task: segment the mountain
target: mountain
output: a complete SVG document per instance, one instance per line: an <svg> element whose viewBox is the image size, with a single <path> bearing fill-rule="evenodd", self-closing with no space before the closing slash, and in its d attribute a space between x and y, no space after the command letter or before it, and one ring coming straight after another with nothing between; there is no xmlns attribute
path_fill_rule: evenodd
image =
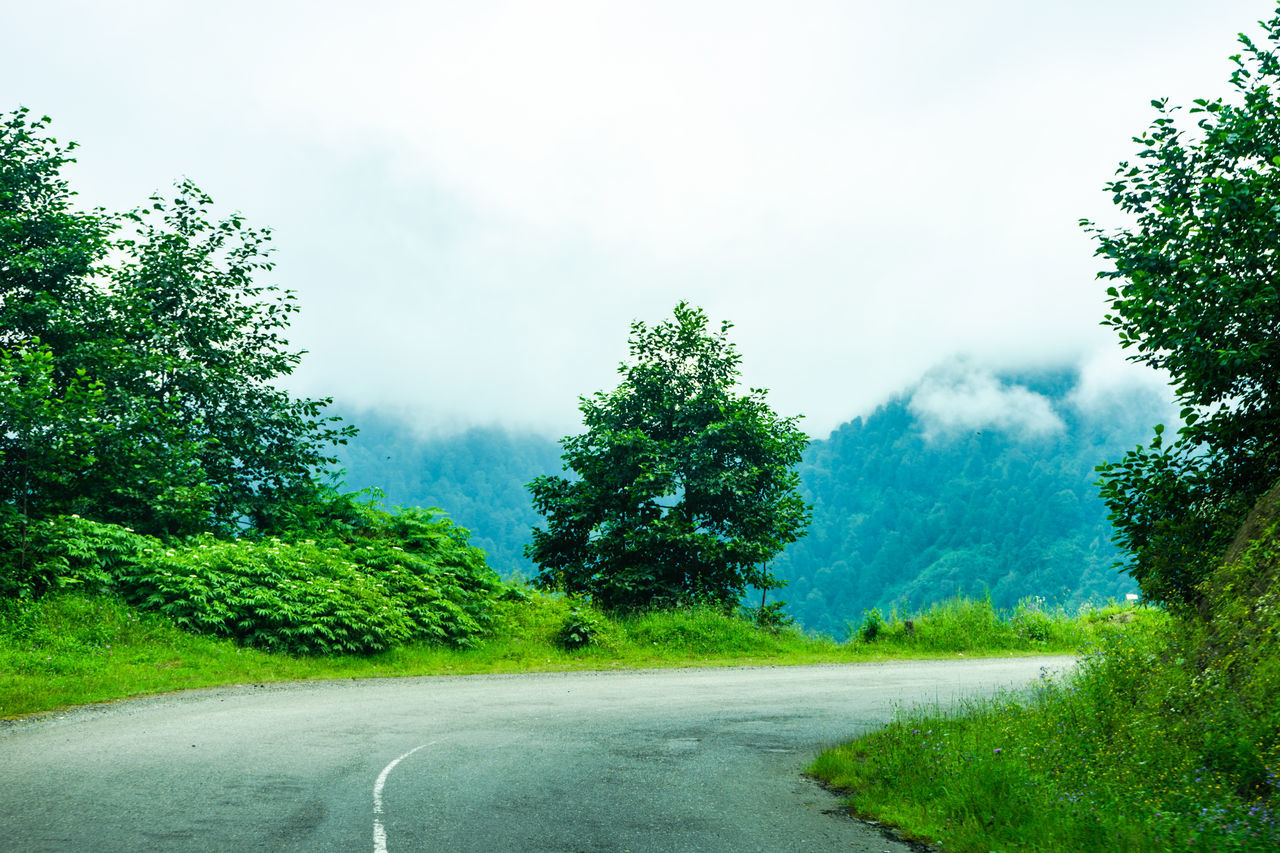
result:
<svg viewBox="0 0 1280 853"><path fill-rule="evenodd" d="M825 440L812 442L799 469L803 495L814 506L809 535L776 558L773 571L790 582L780 595L789 601L788 610L807 628L839 636L870 607L910 610L954 595L989 596L997 607L1010 608L1025 598L1039 596L1048 604L1076 605L1137 592L1136 584L1112 567L1120 555L1112 544L1106 507L1097 496L1095 465L1145 439L1164 405L1157 396L1130 393L1128 400L1083 406L1077 399L1078 376L1064 372L1008 377L930 377L910 394L891 400L869 416L842 425Z"/></svg>
<svg viewBox="0 0 1280 853"><path fill-rule="evenodd" d="M1135 583L1112 567L1118 556L1095 484L1095 465L1147 440L1152 425L1167 416L1167 403L1159 393L1123 389L1107 393L1088 392L1079 374L1066 370L997 375L961 364L929 374L912 390L811 443L799 469L802 493L815 509L808 535L780 554L772 568L790 586L774 594L789 601L788 610L805 628L839 636L870 607L912 609L956 594L989 595L996 606L1007 608L1030 596L1071 606L1137 592ZM368 412L351 419L362 431L341 454L350 488L379 487L390 504L442 507L489 554L491 563L502 575L531 577L537 570L521 555L531 527L542 521L531 509L524 485L536 475L561 472L559 443L543 436L478 428L446 438L424 438L396 419Z"/></svg>

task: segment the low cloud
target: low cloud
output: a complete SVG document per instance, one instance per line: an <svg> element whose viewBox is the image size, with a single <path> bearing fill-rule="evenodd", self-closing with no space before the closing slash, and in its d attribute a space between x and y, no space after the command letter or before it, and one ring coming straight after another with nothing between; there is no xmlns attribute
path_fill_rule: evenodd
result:
<svg viewBox="0 0 1280 853"><path fill-rule="evenodd" d="M1050 399L1023 386L1004 382L984 368L970 367L932 373L923 379L911 396L909 409L919 420L926 436L933 438L954 433L995 429L1020 437L1031 438L1049 435L1065 429L1065 423L1055 410Z"/></svg>

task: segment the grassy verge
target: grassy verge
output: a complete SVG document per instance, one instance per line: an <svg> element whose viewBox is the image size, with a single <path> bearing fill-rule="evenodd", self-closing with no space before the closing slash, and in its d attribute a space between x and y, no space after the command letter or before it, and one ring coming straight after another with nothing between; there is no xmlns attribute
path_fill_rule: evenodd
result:
<svg viewBox="0 0 1280 853"><path fill-rule="evenodd" d="M1195 588L1196 604L1159 623L1141 619L1124 633L1102 635L1074 672L1059 681L1045 677L1030 694L977 703L960 711L910 711L887 728L823 754L810 770L815 776L849 791L848 806L857 813L895 824L911 835L941 842L952 851L1280 851L1280 486L1256 505L1221 564Z"/></svg>
<svg viewBox="0 0 1280 853"><path fill-rule="evenodd" d="M1045 677L1029 694L988 701L949 711L932 709L905 712L892 726L823 754L810 769L815 776L850 793L846 804L853 812L902 827L908 836L941 842L948 851L1272 851L1280 849L1280 818L1269 804L1277 793L1280 750L1276 737L1279 673L1252 685L1253 698L1242 694L1238 686L1193 676L1170 655L1188 647L1184 626L1138 625L1128 632L1102 638L1074 673L1059 681Z"/></svg>
<svg viewBox="0 0 1280 853"><path fill-rule="evenodd" d="M915 616L909 629L905 617L868 615L878 626L871 632L864 624L844 643L787 629L766 631L741 618L706 609L643 613L617 620L561 598L532 594L526 600L503 602L495 631L474 648L462 649L418 643L371 655L301 656L269 653L182 631L157 614L137 611L114 597L63 593L31 604L12 604L0 613L0 718L83 704L184 689L230 684L311 679L650 667L805 664L966 655L1066 653L1123 628L1122 622L1148 613L1113 607L1074 617L1026 606L1002 619L987 602L950 601ZM565 649L565 629L577 626L585 643L576 649Z"/></svg>

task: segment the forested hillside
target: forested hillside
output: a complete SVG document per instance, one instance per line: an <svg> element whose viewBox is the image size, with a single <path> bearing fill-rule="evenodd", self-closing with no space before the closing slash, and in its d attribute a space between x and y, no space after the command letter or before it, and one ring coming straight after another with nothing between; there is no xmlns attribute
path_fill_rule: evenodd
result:
<svg viewBox="0 0 1280 853"><path fill-rule="evenodd" d="M1135 583L1112 567L1117 557L1105 506L1098 496L1096 464L1138 442L1162 413L1160 399L1138 395L1078 404L1073 374L1061 372L1034 376L927 380L912 395L898 398L811 444L800 470L805 497L815 506L809 535L789 548L777 561L777 573L791 583L782 593L795 617L810 629L842 634L846 620L856 620L865 608L916 607L958 594L980 597L989 593L996 607L1010 607L1029 595L1069 605L1137 592ZM986 399L986 406L960 407L964 396ZM948 402L951 416L938 407Z"/></svg>
<svg viewBox="0 0 1280 853"><path fill-rule="evenodd" d="M808 536L784 550L772 569L791 586L773 595L788 600L790 612L807 628L843 636L845 625L871 607L918 606L955 594L990 595L997 606L1010 607L1023 597L1041 595L1050 603L1072 604L1136 592L1133 582L1113 569L1116 557L1105 507L1097 495L1095 465L1136 445L1167 412L1160 398L1131 391L1083 399L1073 371L998 377L953 372L933 375L911 392L811 443L800 469L803 495L815 508ZM390 504L444 507L453 520L472 531L472 542L488 551L490 563L502 574L532 576L535 568L520 553L538 521L524 486L533 476L560 471L559 445L549 437L478 428L446 438L423 438L397 420L368 412L350 415L362 432L340 452L350 488L381 486Z"/></svg>

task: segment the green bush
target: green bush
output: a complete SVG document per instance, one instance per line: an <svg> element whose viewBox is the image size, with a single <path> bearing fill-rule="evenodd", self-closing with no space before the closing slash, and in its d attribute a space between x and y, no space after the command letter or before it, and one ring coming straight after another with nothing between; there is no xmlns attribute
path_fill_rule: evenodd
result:
<svg viewBox="0 0 1280 853"><path fill-rule="evenodd" d="M566 650L580 649L596 642L603 628L603 617L588 604L575 600L570 605L569 613L556 636L556 644Z"/></svg>
<svg viewBox="0 0 1280 853"><path fill-rule="evenodd" d="M1038 595L1018 602L1010 619L1010 625L1018 637L1036 643L1043 643L1049 640L1054 630L1056 620L1044 611L1044 599Z"/></svg>
<svg viewBox="0 0 1280 853"><path fill-rule="evenodd" d="M874 608L864 612L863 620L857 630L857 635L865 642L874 642L881 633L885 626L885 619L878 608Z"/></svg>
<svg viewBox="0 0 1280 853"><path fill-rule="evenodd" d="M99 591L110 588L115 570L133 560L154 540L117 525L96 522L73 515L34 519L3 506L0 510L0 598L29 600L38 598L48 592L73 586Z"/></svg>
<svg viewBox="0 0 1280 853"><path fill-rule="evenodd" d="M380 651L411 640L471 646L492 627L494 604L505 588L485 562L483 552L468 545L466 531L431 511L414 508L393 512L349 501L344 504L342 522L315 527L319 540L245 539L226 541L208 534L169 543L119 527L69 515L34 521L11 511L0 514L0 592L9 601L32 601L51 591L76 586L89 591L116 591L135 606L160 612L188 631L232 638L244 644L277 651L308 654Z"/></svg>
<svg viewBox="0 0 1280 853"><path fill-rule="evenodd" d="M116 575L127 599L146 609L156 609L187 630L234 638L245 644L269 650L308 654L377 652L410 641L440 642L463 646L472 644L490 627L492 600L500 585L479 552L466 546L461 533L447 522L417 516L398 529L406 538L322 544L309 540L290 543L278 539L221 541L205 534L179 547L151 547Z"/></svg>
<svg viewBox="0 0 1280 853"><path fill-rule="evenodd" d="M739 616L758 627L774 632L796 627L796 620L785 612L786 601L776 601L756 607L742 607Z"/></svg>

